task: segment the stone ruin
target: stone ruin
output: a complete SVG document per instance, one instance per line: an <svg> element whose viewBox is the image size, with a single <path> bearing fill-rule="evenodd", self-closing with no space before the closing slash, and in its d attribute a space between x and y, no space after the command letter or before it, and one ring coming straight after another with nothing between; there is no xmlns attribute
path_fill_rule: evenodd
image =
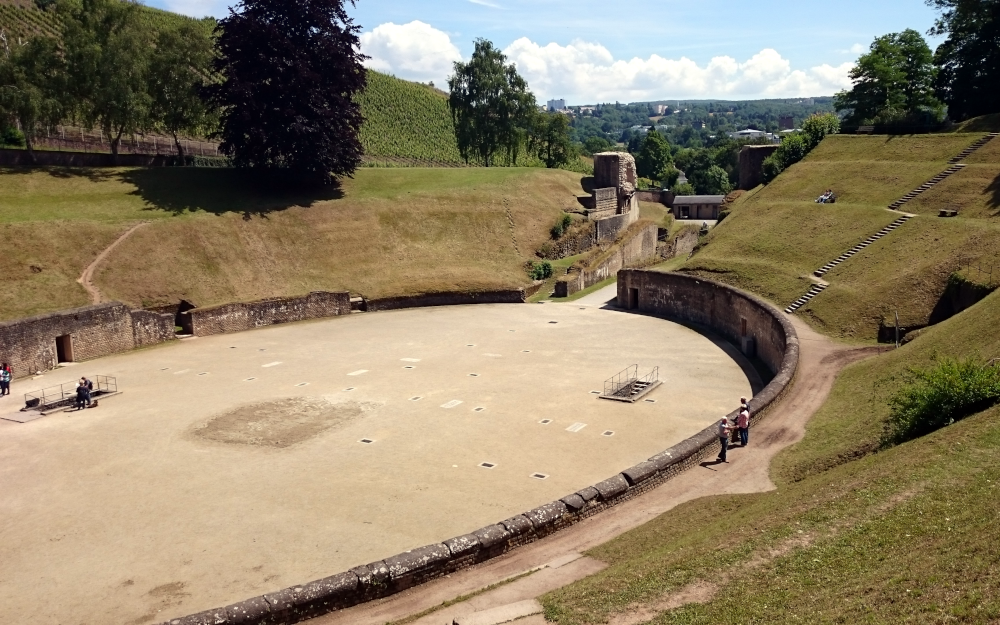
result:
<svg viewBox="0 0 1000 625"><path fill-rule="evenodd" d="M635 196L637 178L635 161L631 154L624 152L605 152L594 155L594 178L593 207L589 214L591 219L596 221L620 215L633 215L638 219L638 203ZM630 223L636 219L630 219Z"/></svg>

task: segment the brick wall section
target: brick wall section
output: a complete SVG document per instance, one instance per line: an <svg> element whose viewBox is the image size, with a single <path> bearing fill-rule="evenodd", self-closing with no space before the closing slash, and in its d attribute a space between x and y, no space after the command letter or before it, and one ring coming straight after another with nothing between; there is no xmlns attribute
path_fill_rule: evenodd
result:
<svg viewBox="0 0 1000 625"><path fill-rule="evenodd" d="M645 493L716 452L717 441L713 425L686 440L606 480L529 511L462 536L429 545L320 580L257 597L235 604L168 621L169 625L235 625L290 624L406 590L412 586L501 555L521 545L531 543L611 507ZM774 346L782 346L780 354L768 349L765 360L776 376L750 403L756 424L785 393L798 365L798 339L791 324L766 302L721 284L680 275L628 269L619 274L619 283L642 289L639 311L670 316L682 321L707 320L709 328L727 337L746 318L756 334ZM710 315L688 307L704 305L711 307Z"/></svg>
<svg viewBox="0 0 1000 625"><path fill-rule="evenodd" d="M618 201L617 190L614 186L607 188L598 188L593 191L594 205L591 211L591 219L599 219L615 215L618 209Z"/></svg>
<svg viewBox="0 0 1000 625"><path fill-rule="evenodd" d="M313 292L301 297L269 299L243 303L234 303L211 307L194 309L180 315L190 319L192 333L197 336L205 336L243 331L271 325L351 314L350 294L346 292Z"/></svg>
<svg viewBox="0 0 1000 625"><path fill-rule="evenodd" d="M523 303L526 298L525 292L522 288L478 292L463 292L433 293L405 296L378 298L366 300L366 310L369 312L410 308L454 305L501 303Z"/></svg>
<svg viewBox="0 0 1000 625"><path fill-rule="evenodd" d="M631 224L639 220L639 211L635 210L625 214L618 215L600 220L595 222L595 233L597 241L605 241L614 239Z"/></svg>
<svg viewBox="0 0 1000 625"><path fill-rule="evenodd" d="M136 311L121 303L106 303L13 321L0 323L0 360L11 364L15 377L23 377L54 368L57 364L56 338L65 335L72 336L73 361L84 361L162 342L174 338L173 316L146 311Z"/></svg>

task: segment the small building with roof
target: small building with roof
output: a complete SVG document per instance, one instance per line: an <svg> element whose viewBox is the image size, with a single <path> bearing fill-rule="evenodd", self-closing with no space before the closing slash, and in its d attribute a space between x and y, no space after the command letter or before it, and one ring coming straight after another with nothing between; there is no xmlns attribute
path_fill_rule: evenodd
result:
<svg viewBox="0 0 1000 625"><path fill-rule="evenodd" d="M694 195L692 196L676 196L673 201L673 214L675 219L717 220L726 196L721 195Z"/></svg>

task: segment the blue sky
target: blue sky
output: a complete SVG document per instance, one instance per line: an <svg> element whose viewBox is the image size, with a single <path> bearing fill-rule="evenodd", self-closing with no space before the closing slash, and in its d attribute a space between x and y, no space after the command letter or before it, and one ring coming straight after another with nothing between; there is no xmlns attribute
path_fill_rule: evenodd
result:
<svg viewBox="0 0 1000 625"><path fill-rule="evenodd" d="M684 2L641 3L631 0L600 2L593 0L445 0L430 3L399 0L360 0L351 13L364 31L363 51L373 57L369 65L404 78L443 85L453 60L468 59L477 36L489 39L508 53L539 98L563 97L576 104L615 100L626 101L692 97L721 98L786 97L829 95L846 85L850 65L877 35L913 28L923 33L932 25L936 14L920 0L843 0L836 3L763 0L754 3L719 0ZM205 0L148 0L148 4L193 15L225 16L228 2Z"/></svg>

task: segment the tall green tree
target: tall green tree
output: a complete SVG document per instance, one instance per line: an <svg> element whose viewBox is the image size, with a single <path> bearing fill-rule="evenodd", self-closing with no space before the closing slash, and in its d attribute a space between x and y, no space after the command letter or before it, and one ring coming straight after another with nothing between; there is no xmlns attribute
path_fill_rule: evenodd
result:
<svg viewBox="0 0 1000 625"><path fill-rule="evenodd" d="M112 154L117 155L122 137L145 129L148 125L151 100L148 88L149 65L152 48L149 44L149 33L141 25L138 4L132 0L67 0L58 5L65 25L63 41L68 73L68 93L84 123L91 127L98 127L110 141Z"/></svg>
<svg viewBox="0 0 1000 625"><path fill-rule="evenodd" d="M53 126L60 122L64 113L63 97L66 77L64 65L55 40L44 37L35 37L23 45L18 45L8 50L0 52L0 113L10 122L16 122L21 128L29 158L35 163L33 143L38 133L44 128Z"/></svg>
<svg viewBox="0 0 1000 625"><path fill-rule="evenodd" d="M908 29L900 33L892 33L876 38L867 53L861 56L850 73L853 88L835 95L836 110L849 112L845 122L850 125L907 121L914 122L942 115L942 106L935 96L933 87L936 71L932 64L933 56L923 37L916 31Z"/></svg>
<svg viewBox="0 0 1000 625"><path fill-rule="evenodd" d="M174 140L178 155L183 159L184 151L178 137L183 133L204 136L215 129L218 119L217 111L203 96L206 87L212 80L211 66L215 56L214 43L205 29L193 23L185 23L177 28L166 29L159 33L156 42L156 50L151 62L149 87L151 98L150 114L153 125L169 134Z"/></svg>
<svg viewBox="0 0 1000 625"><path fill-rule="evenodd" d="M565 114L537 112L530 129L528 140L529 149L537 155L545 163L547 168L555 168L568 164L577 154L571 140L569 119Z"/></svg>
<svg viewBox="0 0 1000 625"><path fill-rule="evenodd" d="M663 136L652 128L643 139L636 158L636 169L639 176L663 182L674 169L669 143Z"/></svg>
<svg viewBox="0 0 1000 625"><path fill-rule="evenodd" d="M462 157L466 162L477 160L486 166L495 166L498 154L504 155L508 164L516 164L519 151L537 108L534 96L529 92L527 83L518 73L514 64L506 64L507 58L487 40L477 39L472 57L468 63L455 62L454 75L448 79L450 92L449 103L454 121L457 142Z"/></svg>
<svg viewBox="0 0 1000 625"><path fill-rule="evenodd" d="M938 70L936 85L939 97L947 104L950 117L959 120L981 115L1000 112L1000 26L1000 0L927 0L928 5L939 10L941 14L930 34L947 38L935 51L934 63Z"/></svg>
<svg viewBox="0 0 1000 625"><path fill-rule="evenodd" d="M357 135L363 121L356 95L365 88L367 77L358 35L360 29L347 14L342 0L241 0L219 24L218 45L219 55L214 65L225 81L209 89L214 101L221 109L221 151L231 156L236 166L261 169L289 169L328 181L330 176L351 175L360 164L364 150Z"/></svg>

